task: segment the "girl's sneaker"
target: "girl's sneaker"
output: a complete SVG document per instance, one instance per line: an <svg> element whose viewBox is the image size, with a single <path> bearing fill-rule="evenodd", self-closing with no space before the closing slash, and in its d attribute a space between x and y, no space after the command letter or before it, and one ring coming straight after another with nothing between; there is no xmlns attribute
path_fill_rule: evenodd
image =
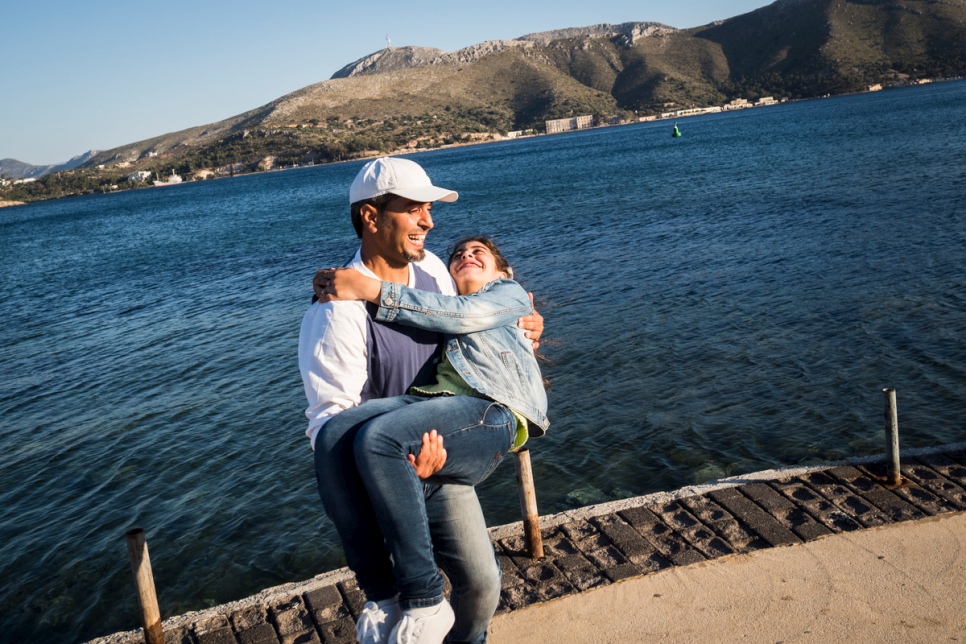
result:
<svg viewBox="0 0 966 644"><path fill-rule="evenodd" d="M357 639L360 644L388 644L390 635L402 616L398 596L378 602L367 602L356 624Z"/></svg>
<svg viewBox="0 0 966 644"><path fill-rule="evenodd" d="M402 617L390 635L390 641L394 644L441 644L455 622L455 615L448 601L444 600L436 606L412 609L403 611Z"/></svg>

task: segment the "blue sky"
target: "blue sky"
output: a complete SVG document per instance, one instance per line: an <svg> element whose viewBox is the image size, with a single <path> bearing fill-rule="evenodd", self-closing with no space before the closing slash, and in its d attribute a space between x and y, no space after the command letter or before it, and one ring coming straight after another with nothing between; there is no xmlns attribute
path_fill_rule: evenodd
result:
<svg viewBox="0 0 966 644"><path fill-rule="evenodd" d="M248 0L163 0L155 2L96 0L85 2L61 0L0 0L0 17L4 32L0 42L0 156L38 165L59 163L91 149L103 150L174 131L218 121L265 104L285 94L326 79L343 66L384 47L387 33L395 46L415 45L452 51L487 40L510 39L534 32L604 23L655 21L683 29L738 15L769 4L771 0L565 0L530 3L501 0L467 3L453 0L333 2L289 0L255 2Z"/></svg>

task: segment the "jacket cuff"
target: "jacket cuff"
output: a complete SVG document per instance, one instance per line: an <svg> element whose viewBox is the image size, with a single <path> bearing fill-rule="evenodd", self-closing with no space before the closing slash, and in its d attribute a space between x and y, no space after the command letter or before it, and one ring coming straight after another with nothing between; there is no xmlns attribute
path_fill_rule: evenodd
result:
<svg viewBox="0 0 966 644"><path fill-rule="evenodd" d="M389 322L393 321L396 316L401 295L402 285L392 282L383 281L382 283L378 310L375 317L377 321Z"/></svg>

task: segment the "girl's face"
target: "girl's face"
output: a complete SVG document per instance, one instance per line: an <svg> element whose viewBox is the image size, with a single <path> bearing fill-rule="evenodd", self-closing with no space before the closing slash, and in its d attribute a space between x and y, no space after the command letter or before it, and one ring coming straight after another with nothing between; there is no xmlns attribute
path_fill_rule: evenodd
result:
<svg viewBox="0 0 966 644"><path fill-rule="evenodd" d="M450 261L449 270L456 284L458 292L462 295L474 293L487 283L500 278L506 278L507 274L497 268L497 261L490 249L481 242L470 241L458 246Z"/></svg>

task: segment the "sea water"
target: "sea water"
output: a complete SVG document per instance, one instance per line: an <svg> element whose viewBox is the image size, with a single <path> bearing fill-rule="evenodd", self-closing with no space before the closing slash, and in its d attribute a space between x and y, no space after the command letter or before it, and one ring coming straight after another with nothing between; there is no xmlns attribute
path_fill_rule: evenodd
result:
<svg viewBox="0 0 966 644"><path fill-rule="evenodd" d="M550 433L530 444L542 514L766 469L883 453L882 387L897 387L901 445L910 448L966 440L966 81L680 119L681 138L672 138L672 122L660 121L415 154L437 184L460 191L458 203L436 205L429 247L439 253L464 233L494 234L546 318L544 375L550 380ZM296 356L299 321L310 300L314 269L344 263L358 246L348 218L347 188L362 161L98 196L87 196L0 210L0 439L0 613L4 640L78 641L140 625L123 534L133 526L145 529L163 616L211 606L345 565L316 493ZM488 521L494 526L519 519L512 465L504 464L479 490Z"/></svg>

